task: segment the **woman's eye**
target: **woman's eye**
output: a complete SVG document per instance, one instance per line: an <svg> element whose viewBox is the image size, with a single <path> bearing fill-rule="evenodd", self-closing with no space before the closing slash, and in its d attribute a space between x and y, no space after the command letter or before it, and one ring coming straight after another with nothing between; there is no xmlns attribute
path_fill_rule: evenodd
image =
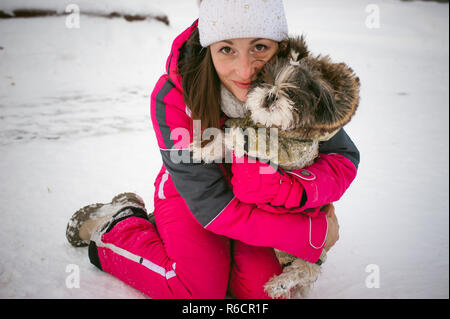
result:
<svg viewBox="0 0 450 319"><path fill-rule="evenodd" d="M232 53L232 49L229 47L223 47L220 51L226 54L230 54Z"/></svg>
<svg viewBox="0 0 450 319"><path fill-rule="evenodd" d="M259 44L255 46L255 50L258 52L262 52L267 49L267 46L262 44Z"/></svg>

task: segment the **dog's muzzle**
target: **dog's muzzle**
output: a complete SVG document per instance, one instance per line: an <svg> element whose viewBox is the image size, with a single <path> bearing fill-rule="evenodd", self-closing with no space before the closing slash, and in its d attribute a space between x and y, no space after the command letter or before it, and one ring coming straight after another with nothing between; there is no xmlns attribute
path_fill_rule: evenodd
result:
<svg viewBox="0 0 450 319"><path fill-rule="evenodd" d="M269 109L277 100L278 99L277 96L270 94L266 96L263 107L267 109Z"/></svg>

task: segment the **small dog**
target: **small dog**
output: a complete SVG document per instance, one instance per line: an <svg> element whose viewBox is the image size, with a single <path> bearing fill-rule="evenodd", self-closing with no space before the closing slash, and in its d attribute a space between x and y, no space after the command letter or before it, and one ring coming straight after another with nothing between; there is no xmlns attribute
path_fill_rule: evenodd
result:
<svg viewBox="0 0 450 319"><path fill-rule="evenodd" d="M275 164L285 170L301 169L313 163L318 155L319 142L328 140L350 121L358 106L360 83L353 70L343 63L332 63L328 56L311 56L302 36L285 40L280 43L280 54L265 65L257 80L252 85L249 91L247 100L244 104L237 99L222 85L222 110L230 119L224 124L228 127L226 135L217 137L201 151L201 159L207 162L219 161L224 154L216 149L223 148L224 143L227 150L233 150L238 157L245 155ZM271 298L291 298L291 290L294 296L306 297L320 272L320 264L313 264L296 257L280 251L275 251L280 262L284 266L281 274L270 279L265 286L265 290ZM258 139L254 133L261 128L275 128L278 135L278 143L270 143L271 138L267 129ZM327 258L324 250L319 260L321 264ZM268 148L276 145L275 152Z"/></svg>
<svg viewBox="0 0 450 319"><path fill-rule="evenodd" d="M328 140L346 124L350 121L356 110L359 103L359 95L360 83L359 78L355 76L353 70L343 63L332 63L328 56L310 56L303 36L283 41L280 45L280 50L289 52L286 57L278 56L272 61L267 63L249 91L246 103L241 103L226 89L222 87L222 111L231 118L225 123L230 129L229 137L225 136L225 143L228 148L241 145L245 142L244 136L236 128L248 129L269 128L278 128L278 161L263 147L257 148L248 144L249 150L233 147L236 151L262 159L266 159L286 170L298 169L312 164L317 155L319 142ZM239 142L234 143L233 138Z"/></svg>

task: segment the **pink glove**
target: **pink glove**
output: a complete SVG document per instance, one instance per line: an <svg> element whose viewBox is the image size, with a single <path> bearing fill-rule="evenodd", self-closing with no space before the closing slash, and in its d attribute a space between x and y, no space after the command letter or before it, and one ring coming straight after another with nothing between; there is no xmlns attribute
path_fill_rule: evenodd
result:
<svg viewBox="0 0 450 319"><path fill-rule="evenodd" d="M315 163L303 169L280 173L265 163L245 160L242 164L243 158L233 159L232 169L233 175L231 182L233 186L233 191L237 198L244 202L256 204L261 208L267 211L280 213L285 212L291 213L298 212L303 212L311 216L315 216L323 205L339 200L356 177L357 171L353 163L344 156L337 154L320 154Z"/></svg>
<svg viewBox="0 0 450 319"><path fill-rule="evenodd" d="M267 206L282 206L285 208L299 208L303 192L303 188L301 183L296 183L293 176L282 171L278 171L266 163L249 159L246 157L236 159L233 154L232 172L233 174L231 182L235 196L242 202L262 205L271 204ZM286 212L286 210L279 211L276 209L270 209L271 212ZM291 211L297 212L302 210Z"/></svg>

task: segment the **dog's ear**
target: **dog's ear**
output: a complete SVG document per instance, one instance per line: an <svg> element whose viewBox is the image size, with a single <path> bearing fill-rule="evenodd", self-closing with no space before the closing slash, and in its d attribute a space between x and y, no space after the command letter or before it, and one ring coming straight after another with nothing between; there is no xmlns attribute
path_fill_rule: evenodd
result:
<svg viewBox="0 0 450 319"><path fill-rule="evenodd" d="M324 87L329 87L328 91L332 94L334 105L326 103L334 115L331 123L336 128L341 127L348 123L355 113L359 103L360 80L355 74L353 70L344 63L332 63L328 56L322 57L318 56L315 60L315 63L321 74L321 77L318 81L324 82ZM329 129L333 129L330 125Z"/></svg>
<svg viewBox="0 0 450 319"><path fill-rule="evenodd" d="M277 56L281 58L287 58L289 54L289 44L290 40L291 39L287 38L279 42L279 50Z"/></svg>
<svg viewBox="0 0 450 319"><path fill-rule="evenodd" d="M303 59L308 56L309 56L309 52L308 48L306 44L304 35L299 36L301 37L296 36L298 37L289 38L289 55L295 63Z"/></svg>
<svg viewBox="0 0 450 319"><path fill-rule="evenodd" d="M283 58L294 58L294 61L298 61L306 57L310 54L307 46L305 40L305 35L300 36L287 38L279 42L279 50L277 56Z"/></svg>
<svg viewBox="0 0 450 319"><path fill-rule="evenodd" d="M330 127L330 128L335 127L337 120L338 116L338 112L337 105L334 98L333 89L327 85L325 81L320 79L310 82L310 88L316 98L316 104L314 110L314 116L315 124L323 128Z"/></svg>

